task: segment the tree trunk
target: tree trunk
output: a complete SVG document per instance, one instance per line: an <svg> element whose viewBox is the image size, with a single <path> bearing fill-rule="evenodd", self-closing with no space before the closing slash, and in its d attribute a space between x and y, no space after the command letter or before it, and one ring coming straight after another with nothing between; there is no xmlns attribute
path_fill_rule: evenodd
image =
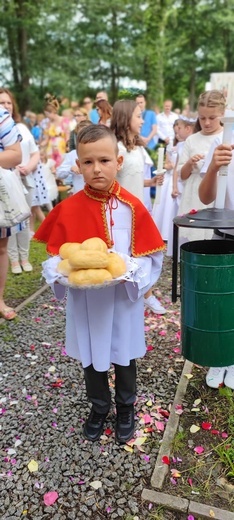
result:
<svg viewBox="0 0 234 520"><path fill-rule="evenodd" d="M18 50L19 62L20 84L20 90L19 94L20 106L21 110L24 111L30 107L29 85L28 62L28 37L27 32L24 21L27 16L27 0L15 0L16 15L19 22L18 25L17 38L18 36Z"/></svg>

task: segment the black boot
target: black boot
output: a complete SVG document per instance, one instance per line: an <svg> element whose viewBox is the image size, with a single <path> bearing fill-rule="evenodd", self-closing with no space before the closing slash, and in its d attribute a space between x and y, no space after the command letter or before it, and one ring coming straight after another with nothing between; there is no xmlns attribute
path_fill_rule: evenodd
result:
<svg viewBox="0 0 234 520"><path fill-rule="evenodd" d="M131 439L133 438L135 426L134 421L134 408L133 404L128 406L117 406L117 419L115 433L117 442L121 443L125 443Z"/></svg>
<svg viewBox="0 0 234 520"><path fill-rule="evenodd" d="M95 441L99 439L103 432L103 428L105 420L108 414L108 412L103 414L97 412L92 408L88 418L86 419L83 430L86 438L91 441Z"/></svg>

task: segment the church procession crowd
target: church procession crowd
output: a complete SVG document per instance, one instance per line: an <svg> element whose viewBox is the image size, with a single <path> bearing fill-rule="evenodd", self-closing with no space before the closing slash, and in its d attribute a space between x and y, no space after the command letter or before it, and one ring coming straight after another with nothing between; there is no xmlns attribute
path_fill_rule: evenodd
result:
<svg viewBox="0 0 234 520"><path fill-rule="evenodd" d="M163 314L167 312L152 290L160 277L164 253L172 257L172 242L173 220L176 216L212 206L216 197L217 177L220 166L229 165L226 208L234 209L234 199L231 180L233 169L232 145L222 143L223 129L221 120L225 110L226 100L222 91L212 90L200 93L195 114L187 105L182 111L173 108L173 101L165 99L162 109L148 110L146 96L140 93L133 99L120 99L111 106L106 91L97 92L94 102L88 95L81 102L71 101L67 106L50 93L45 96L43 114L36 114L30 111L20 116L14 96L8 89L0 88L0 173L10 169L21 181L26 201L30 211L30 217L10 227L0 226L0 316L6 320L16 319L17 313L4 302L4 292L9 262L11 271L17 277L24 271L29 273L34 269L29 260L30 240L46 242L50 267L59 254L62 258L61 249L64 244L82 244L95 237L100 239L95 248L97 254L113 250L134 260L135 272L132 279L98 289L67 288L52 277L50 285L57 299L66 298L66 352L82 363L87 396L92 406L84 427L84 436L91 441L99 440L112 402L107 373L112 363L115 369L116 441L126 443L134 435L134 403L137 395L136 382L137 376L136 359L144 356L146 350L144 335L144 308L156 314ZM210 367L206 376L207 385L216 389L223 383L234 390L234 365L227 367ZM180 244L193 240L221 238L210 231L183 228L179 235ZM41 224L36 231L36 221Z"/></svg>

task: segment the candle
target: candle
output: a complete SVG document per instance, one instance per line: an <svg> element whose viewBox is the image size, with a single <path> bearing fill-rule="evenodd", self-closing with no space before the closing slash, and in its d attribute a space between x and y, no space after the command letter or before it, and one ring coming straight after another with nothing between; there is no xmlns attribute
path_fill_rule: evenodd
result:
<svg viewBox="0 0 234 520"><path fill-rule="evenodd" d="M223 209L225 205L226 192L227 182L227 175L225 174L223 175L219 173L217 179L217 193L215 203L215 207L219 209Z"/></svg>
<svg viewBox="0 0 234 520"><path fill-rule="evenodd" d="M162 186L161 184L156 186L156 193L155 204L159 204L160 203L161 193ZM166 171L164 168L160 173L159 175L164 175Z"/></svg>
<svg viewBox="0 0 234 520"><path fill-rule="evenodd" d="M158 156L157 169L157 173L161 173L163 170L164 154L164 149L163 147L159 147L158 150Z"/></svg>

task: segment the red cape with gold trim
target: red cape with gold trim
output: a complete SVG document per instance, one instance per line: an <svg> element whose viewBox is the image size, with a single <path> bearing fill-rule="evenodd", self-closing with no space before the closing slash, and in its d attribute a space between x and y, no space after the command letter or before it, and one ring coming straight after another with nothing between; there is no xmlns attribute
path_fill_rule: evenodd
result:
<svg viewBox="0 0 234 520"><path fill-rule="evenodd" d="M35 240L47 243L47 252L51 255L57 255L61 245L67 242L78 242L80 243L89 238L96 237L102 238L110 249L114 246L108 229L106 217L106 206L108 204L114 215L114 208L118 200L126 204L131 208L132 214L132 224L131 247L132 257L138 257L145 256L164 249L165 246L161 236L151 216L140 200L123 188L115 181L108 192L95 191L86 184L83 190L59 203L48 215L34 235Z"/></svg>

